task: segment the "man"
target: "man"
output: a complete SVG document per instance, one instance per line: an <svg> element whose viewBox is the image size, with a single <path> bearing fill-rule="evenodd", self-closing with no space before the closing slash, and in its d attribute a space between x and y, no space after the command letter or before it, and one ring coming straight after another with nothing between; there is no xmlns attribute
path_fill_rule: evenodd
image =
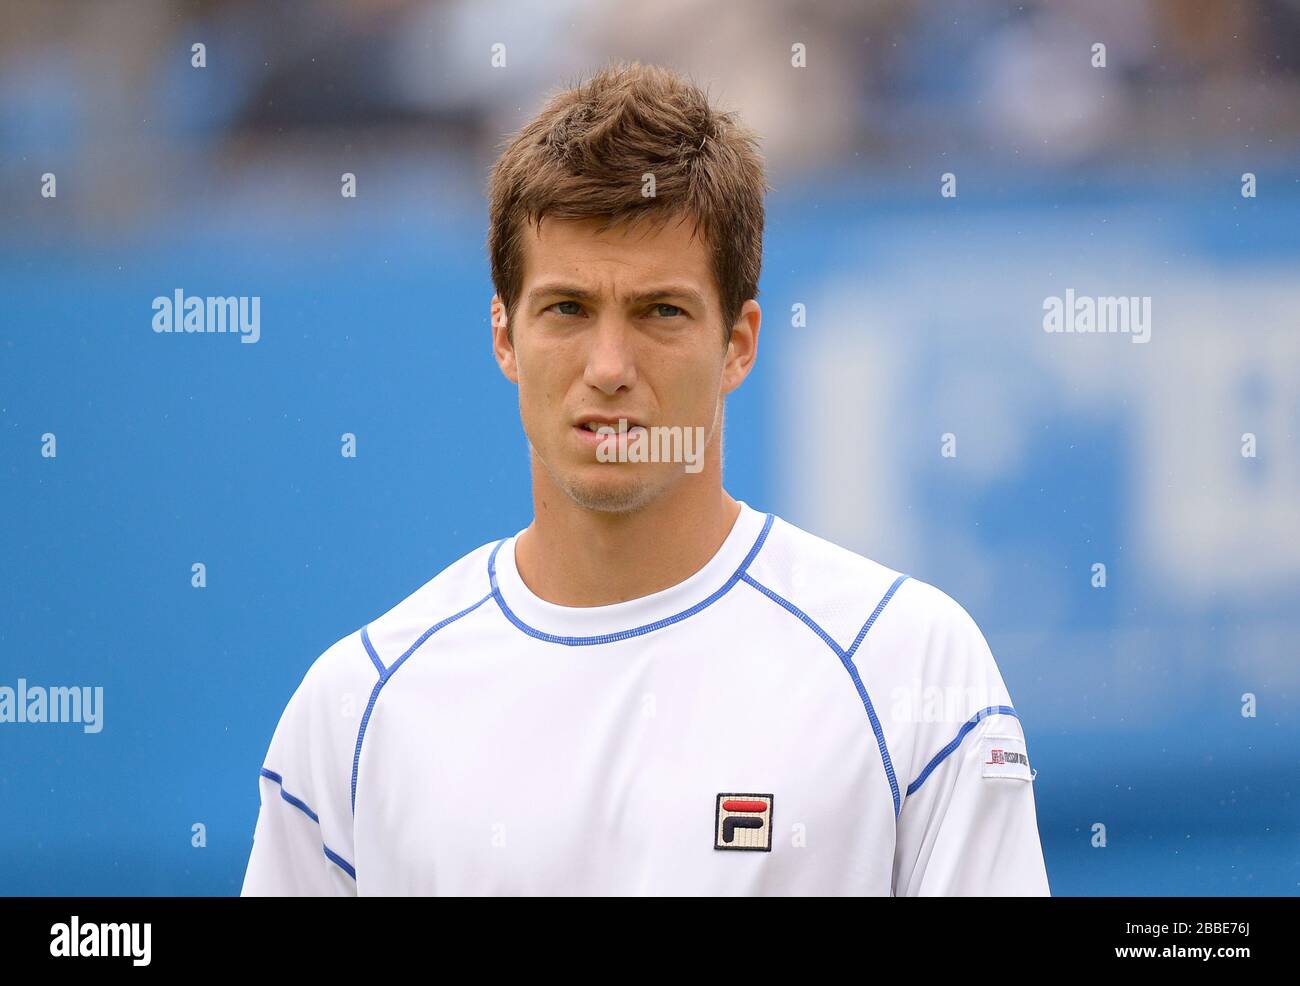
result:
<svg viewBox="0 0 1300 986"><path fill-rule="evenodd" d="M724 399L750 374L757 352L765 179L753 136L673 72L634 64L613 66L555 99L509 143L490 178L491 332L498 367L516 386L530 449L535 520L522 532L473 550L381 617L335 644L312 665L281 718L260 774L262 804L243 894L680 894L1047 895L1024 733L985 639L966 612L943 593L732 499L721 486Z"/></svg>

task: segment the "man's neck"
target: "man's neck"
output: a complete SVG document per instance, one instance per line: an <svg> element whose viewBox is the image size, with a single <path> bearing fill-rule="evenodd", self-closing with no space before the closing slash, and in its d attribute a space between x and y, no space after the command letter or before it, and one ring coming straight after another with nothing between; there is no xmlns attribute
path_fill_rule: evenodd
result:
<svg viewBox="0 0 1300 986"><path fill-rule="evenodd" d="M535 519L516 541L515 560L521 579L537 597L557 605L583 607L613 604L652 594L682 582L705 566L726 540L740 513L740 504L721 488L720 481L683 483L641 510L620 514L592 511L579 506L551 483L543 468L534 468Z"/></svg>

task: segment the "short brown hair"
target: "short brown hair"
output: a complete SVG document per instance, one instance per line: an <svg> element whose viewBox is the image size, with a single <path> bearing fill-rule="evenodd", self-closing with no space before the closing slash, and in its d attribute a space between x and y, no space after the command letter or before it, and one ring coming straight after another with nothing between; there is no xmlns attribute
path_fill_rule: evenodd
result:
<svg viewBox="0 0 1300 986"><path fill-rule="evenodd" d="M554 94L540 113L508 140L489 178L489 254L494 288L511 315L522 291L523 253L520 233L530 221L540 229L543 216L571 219L602 218L600 230L649 218L663 222L679 214L692 218L709 243L727 339L745 301L757 297L761 262L766 182L756 134L738 123L735 114L715 111L700 88L668 68L616 61L595 74L584 84ZM655 195L643 196L643 176L653 174Z"/></svg>

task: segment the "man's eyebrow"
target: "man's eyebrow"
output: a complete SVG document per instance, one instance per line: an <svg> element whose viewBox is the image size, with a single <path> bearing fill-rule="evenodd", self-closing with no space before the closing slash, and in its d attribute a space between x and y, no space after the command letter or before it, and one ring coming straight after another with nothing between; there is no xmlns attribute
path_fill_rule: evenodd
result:
<svg viewBox="0 0 1300 986"><path fill-rule="evenodd" d="M704 308L704 298L695 290L685 285L667 285L640 292L628 298L629 302L633 304L647 303L662 298L677 298L690 301L692 305L700 309Z"/></svg>
<svg viewBox="0 0 1300 986"><path fill-rule="evenodd" d="M696 307L702 309L704 305L704 299L696 290L684 285L666 285L642 291L628 297L627 302L631 304L641 304L664 298L677 298L690 301ZM537 285L529 291L527 297L530 306L545 297L558 296L584 301L592 301L597 295L579 286L559 283Z"/></svg>
<svg viewBox="0 0 1300 986"><path fill-rule="evenodd" d="M562 295L569 298L587 301L592 299L594 295L582 288L576 286L560 283L551 283L536 286L528 292L527 298L530 305L540 300L544 297Z"/></svg>

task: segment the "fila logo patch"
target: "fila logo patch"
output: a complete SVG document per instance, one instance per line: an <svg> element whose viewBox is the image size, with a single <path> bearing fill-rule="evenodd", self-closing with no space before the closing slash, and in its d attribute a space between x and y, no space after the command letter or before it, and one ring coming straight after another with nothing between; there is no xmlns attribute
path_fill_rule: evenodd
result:
<svg viewBox="0 0 1300 986"><path fill-rule="evenodd" d="M983 755L982 776L1010 778L1032 781L1035 772L1031 770L1027 755L1025 742L1022 737L1011 735L985 736L982 747Z"/></svg>
<svg viewBox="0 0 1300 986"><path fill-rule="evenodd" d="M731 850L771 851L771 831L774 796L770 794L719 793L717 797L715 816L715 850Z"/></svg>

